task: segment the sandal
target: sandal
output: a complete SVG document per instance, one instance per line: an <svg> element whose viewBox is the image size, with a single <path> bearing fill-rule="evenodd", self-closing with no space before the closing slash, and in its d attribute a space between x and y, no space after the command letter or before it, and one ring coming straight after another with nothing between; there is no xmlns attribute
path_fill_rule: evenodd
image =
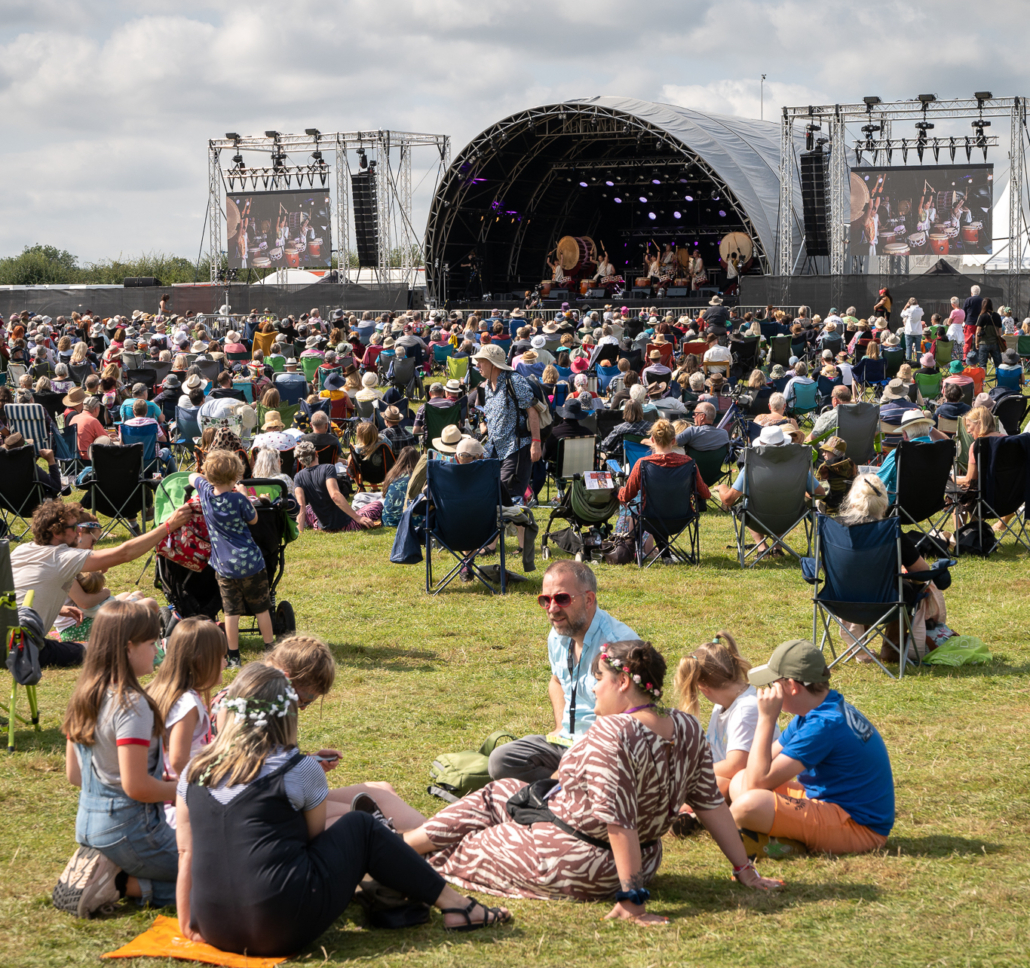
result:
<svg viewBox="0 0 1030 968"><path fill-rule="evenodd" d="M472 898L468 898L470 904L464 908L453 908L441 909L441 914L462 914L465 918L467 924L454 926L444 926L445 931L454 932L468 932L503 923L510 921L511 917L510 913L504 914L500 908L489 908ZM474 922L469 914L478 906L484 910L484 917L482 921Z"/></svg>

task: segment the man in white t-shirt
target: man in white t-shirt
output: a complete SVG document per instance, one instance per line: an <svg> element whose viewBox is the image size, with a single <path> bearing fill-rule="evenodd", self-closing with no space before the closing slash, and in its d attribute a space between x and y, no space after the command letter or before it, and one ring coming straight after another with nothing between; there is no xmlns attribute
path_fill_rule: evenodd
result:
<svg viewBox="0 0 1030 968"><path fill-rule="evenodd" d="M166 523L115 548L96 550L78 547L81 504L52 500L42 503L33 513L31 526L33 542L21 544L10 553L17 603L21 607L28 591L35 592L31 608L40 616L43 629L48 632L61 614L74 619L77 625L84 615L77 604L67 604L70 595L73 602L82 589L75 582L76 574L85 571L104 571L142 556L157 546L170 532L178 529L190 519L192 512L186 505L178 509ZM82 664L85 647L79 643L48 639L39 654L41 667L67 667Z"/></svg>

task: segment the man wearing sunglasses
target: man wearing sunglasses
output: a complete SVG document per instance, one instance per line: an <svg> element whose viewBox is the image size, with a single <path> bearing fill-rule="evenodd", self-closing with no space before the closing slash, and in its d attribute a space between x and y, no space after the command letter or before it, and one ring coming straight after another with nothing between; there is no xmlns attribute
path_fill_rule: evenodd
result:
<svg viewBox="0 0 1030 968"><path fill-rule="evenodd" d="M595 657L606 643L640 638L637 633L598 607L596 576L587 564L570 560L560 560L551 564L545 572L538 602L546 613L552 627L548 637L548 652L551 670L548 693L554 715L554 731L546 735L531 735L496 748L488 760L491 779L515 778L530 783L550 777L557 769L564 752L585 734L594 721L594 678L590 671Z"/></svg>

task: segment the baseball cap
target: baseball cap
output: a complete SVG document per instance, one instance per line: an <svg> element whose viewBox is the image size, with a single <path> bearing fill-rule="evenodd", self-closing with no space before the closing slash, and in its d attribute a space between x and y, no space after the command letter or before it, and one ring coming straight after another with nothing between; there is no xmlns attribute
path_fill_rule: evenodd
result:
<svg viewBox="0 0 1030 968"><path fill-rule="evenodd" d="M767 663L750 669L748 673L749 682L756 687L766 687L780 679L787 678L809 685L814 684L827 684L830 680L830 673L822 653L811 641L803 639L793 639L785 642L778 646Z"/></svg>

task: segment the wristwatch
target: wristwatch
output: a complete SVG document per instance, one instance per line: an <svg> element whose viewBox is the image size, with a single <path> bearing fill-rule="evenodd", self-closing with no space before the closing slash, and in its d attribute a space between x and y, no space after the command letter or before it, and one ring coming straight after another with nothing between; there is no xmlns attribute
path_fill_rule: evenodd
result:
<svg viewBox="0 0 1030 968"><path fill-rule="evenodd" d="M618 891L615 896L615 901L629 901L635 905L642 906L646 904L650 897L650 892L644 888L639 888L629 891Z"/></svg>

